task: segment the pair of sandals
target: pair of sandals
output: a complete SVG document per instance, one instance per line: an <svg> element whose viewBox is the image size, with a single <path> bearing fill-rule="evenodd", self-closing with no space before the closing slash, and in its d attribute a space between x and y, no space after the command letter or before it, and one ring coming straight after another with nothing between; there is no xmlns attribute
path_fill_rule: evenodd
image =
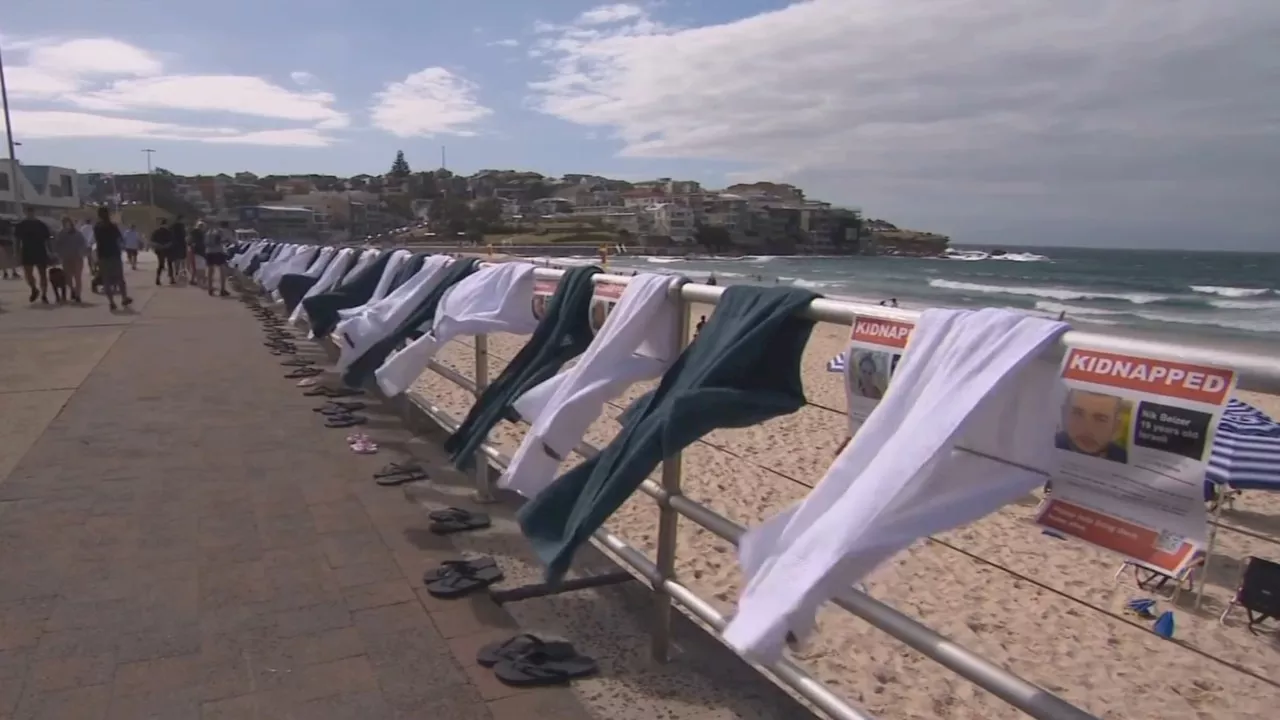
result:
<svg viewBox="0 0 1280 720"><path fill-rule="evenodd" d="M445 560L439 567L426 571L423 576L423 581L429 594L440 599L454 599L461 598L488 587L504 578L504 573L491 556L484 556L472 559Z"/></svg>
<svg viewBox="0 0 1280 720"><path fill-rule="evenodd" d="M314 377L323 373L324 369L314 366L300 366L283 376L287 379L298 379Z"/></svg>
<svg viewBox="0 0 1280 720"><path fill-rule="evenodd" d="M599 672L597 660L579 653L570 642L545 640L531 634L520 634L507 639L483 646L477 653L476 662L482 666L492 669L497 679L505 684L516 687L530 687L564 685L575 679L592 676Z"/></svg>
<svg viewBox="0 0 1280 720"><path fill-rule="evenodd" d="M358 388L352 388L342 387L334 388L322 385L316 385L303 392L303 396L316 397L339 398L358 396L364 395L365 391Z"/></svg>
<svg viewBox="0 0 1280 720"><path fill-rule="evenodd" d="M331 401L312 410L325 416L325 427L338 428L353 427L367 422L367 418L354 414L358 411L367 408L364 402L345 402Z"/></svg>
<svg viewBox="0 0 1280 720"><path fill-rule="evenodd" d="M452 507L432 512L427 515L432 522L429 526L430 532L437 535L448 535L463 532L488 528L491 526L491 519L489 515L468 510L464 508Z"/></svg>
<svg viewBox="0 0 1280 720"><path fill-rule="evenodd" d="M376 484L386 487L390 487L430 479L422 466L416 463L401 463L391 462L372 475Z"/></svg>

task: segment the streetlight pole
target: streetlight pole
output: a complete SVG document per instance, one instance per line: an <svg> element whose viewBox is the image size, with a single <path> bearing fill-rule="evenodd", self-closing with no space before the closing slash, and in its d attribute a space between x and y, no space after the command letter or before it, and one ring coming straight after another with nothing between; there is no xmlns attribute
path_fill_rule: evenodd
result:
<svg viewBox="0 0 1280 720"><path fill-rule="evenodd" d="M147 159L148 189L148 215L150 219L150 224L153 229L156 225L154 193L154 178L152 168L152 155L156 150L147 148L142 150Z"/></svg>
<svg viewBox="0 0 1280 720"><path fill-rule="evenodd" d="M15 150L15 143L13 139L13 133L4 71L2 54L0 54L0 99L3 105L3 118L5 123L10 166L10 176L13 195L16 204L21 203L22 199L22 186L19 176L19 168Z"/></svg>

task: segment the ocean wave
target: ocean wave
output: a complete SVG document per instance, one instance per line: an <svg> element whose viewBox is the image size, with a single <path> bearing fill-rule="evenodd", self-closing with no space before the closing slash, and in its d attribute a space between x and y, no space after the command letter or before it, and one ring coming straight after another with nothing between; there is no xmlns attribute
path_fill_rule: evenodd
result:
<svg viewBox="0 0 1280 720"><path fill-rule="evenodd" d="M1208 305L1221 309L1236 310L1257 310L1280 309L1280 299L1276 300L1212 300L1208 301Z"/></svg>
<svg viewBox="0 0 1280 720"><path fill-rule="evenodd" d="M646 262L658 264L666 264L683 262L683 258L658 256L646 256Z"/></svg>
<svg viewBox="0 0 1280 720"><path fill-rule="evenodd" d="M776 259L776 256L762 255L756 256L746 256L740 259L743 261L750 262L767 262Z"/></svg>
<svg viewBox="0 0 1280 720"><path fill-rule="evenodd" d="M1196 293L1217 295L1223 297L1236 298L1253 297L1267 294L1274 291L1268 288L1244 288L1217 286L1190 286L1190 289Z"/></svg>
<svg viewBox="0 0 1280 720"><path fill-rule="evenodd" d="M1100 299L1121 300L1140 305L1159 302L1167 300L1168 296L1144 293L1110 293L1104 292L1021 286L1009 286L987 285L941 279L932 279L927 282L932 287L957 291L1037 297L1062 301Z"/></svg>
<svg viewBox="0 0 1280 720"><path fill-rule="evenodd" d="M1123 311L1076 306L1047 301L1037 301L1034 306L1036 310L1051 314L1055 316L1064 312L1069 317L1085 315L1090 316L1122 315L1127 314ZM1094 321L1091 316L1090 321Z"/></svg>
<svg viewBox="0 0 1280 720"><path fill-rule="evenodd" d="M832 287L838 285L838 283L813 281L801 279L796 279L791 283L793 286L812 289L819 289L827 287Z"/></svg>
<svg viewBox="0 0 1280 720"><path fill-rule="evenodd" d="M958 250L950 247L945 253L943 257L949 260L973 262L990 260L997 261L1026 262L1051 262L1050 258L1046 256L1028 252L994 254L983 251L969 250Z"/></svg>
<svg viewBox="0 0 1280 720"><path fill-rule="evenodd" d="M1136 316L1146 320L1163 323L1189 324L1203 326L1224 327L1251 332L1264 333L1280 333L1280 316L1272 314L1253 316L1243 318L1239 316L1225 316L1221 314L1196 314L1176 315L1159 313L1137 312Z"/></svg>

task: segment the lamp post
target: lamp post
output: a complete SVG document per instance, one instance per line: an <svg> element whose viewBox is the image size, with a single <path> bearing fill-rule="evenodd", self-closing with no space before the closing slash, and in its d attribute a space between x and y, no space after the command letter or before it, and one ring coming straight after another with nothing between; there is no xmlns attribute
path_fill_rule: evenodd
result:
<svg viewBox="0 0 1280 720"><path fill-rule="evenodd" d="M152 167L152 154L156 151L153 149L146 148L141 151L146 155L147 161L148 187L148 214L152 230L156 226L154 191L154 179Z"/></svg>
<svg viewBox="0 0 1280 720"><path fill-rule="evenodd" d="M2 54L0 54L0 100L3 106L3 117L6 127L6 134L9 157L11 185L15 204L20 204L22 200L22 187L19 177L19 169L15 149L16 144L13 139L13 132L4 71Z"/></svg>

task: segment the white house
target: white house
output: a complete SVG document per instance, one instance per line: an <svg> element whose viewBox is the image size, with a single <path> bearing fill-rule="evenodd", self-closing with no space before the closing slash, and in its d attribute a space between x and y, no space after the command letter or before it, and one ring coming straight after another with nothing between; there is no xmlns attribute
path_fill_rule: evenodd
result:
<svg viewBox="0 0 1280 720"><path fill-rule="evenodd" d="M21 216L23 205L33 205L36 209L37 215L47 221L55 219L67 212L81 207L78 173L73 169L41 165L25 165L0 159L0 215ZM16 178L13 171L16 164L18 170Z"/></svg>

